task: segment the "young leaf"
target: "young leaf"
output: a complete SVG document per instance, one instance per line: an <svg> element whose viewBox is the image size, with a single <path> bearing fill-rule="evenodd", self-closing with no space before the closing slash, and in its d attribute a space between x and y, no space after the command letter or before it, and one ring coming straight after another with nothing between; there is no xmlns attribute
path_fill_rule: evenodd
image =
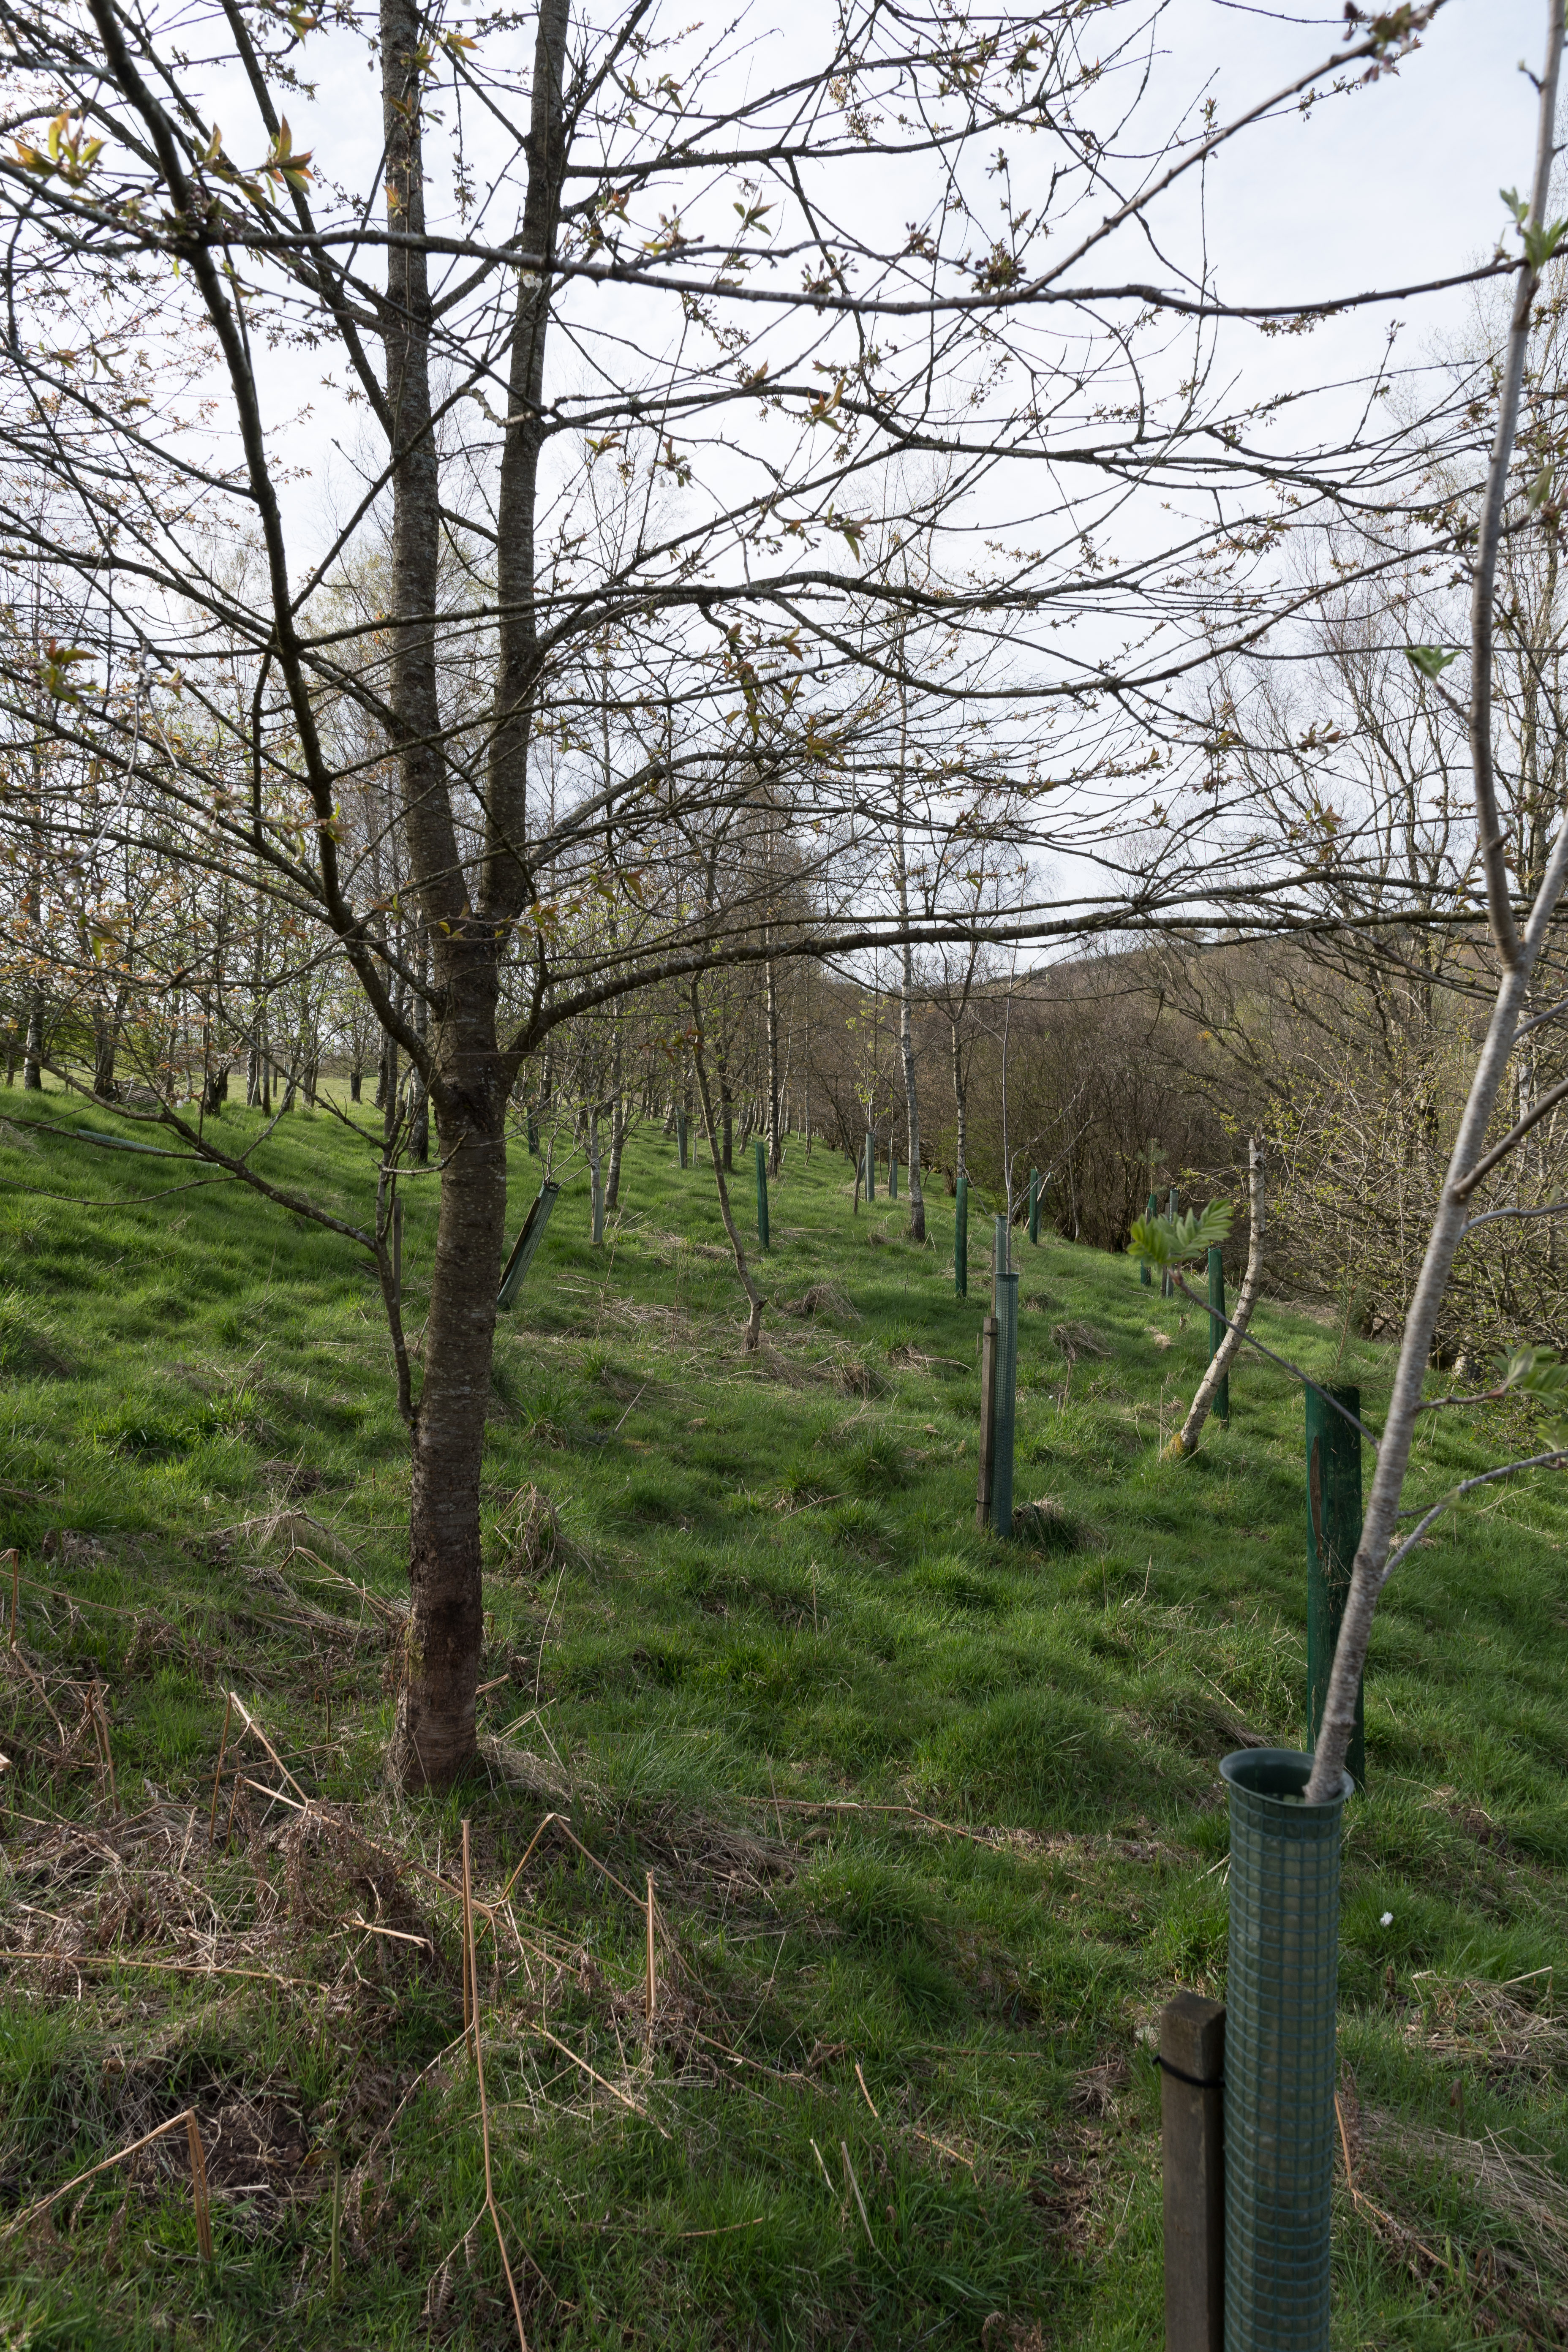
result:
<svg viewBox="0 0 1568 2352"><path fill-rule="evenodd" d="M1404 647L1407 660L1417 672L1429 679L1436 680L1444 669L1459 657L1458 650L1451 651L1437 646L1415 645Z"/></svg>
<svg viewBox="0 0 1568 2352"><path fill-rule="evenodd" d="M1208 1248L1221 1244L1229 1236L1234 1213L1230 1202L1212 1202L1201 1212L1189 1212L1173 1217L1165 1213L1136 1220L1131 1230L1130 1248L1132 1255L1164 1271L1194 1258L1205 1258Z"/></svg>

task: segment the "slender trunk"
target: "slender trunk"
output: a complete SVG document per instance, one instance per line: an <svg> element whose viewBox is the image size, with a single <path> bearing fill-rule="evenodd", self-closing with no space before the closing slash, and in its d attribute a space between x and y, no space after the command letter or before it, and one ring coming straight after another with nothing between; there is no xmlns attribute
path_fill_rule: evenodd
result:
<svg viewBox="0 0 1568 2352"><path fill-rule="evenodd" d="M1195 1452L1199 1435L1221 1385L1242 1345L1261 1286L1265 1230L1265 1190L1262 1160L1256 1140L1248 1140L1250 1223L1248 1257L1243 1283L1228 1328L1201 1381L1185 1422L1166 1450L1173 1458Z"/></svg>
<svg viewBox="0 0 1568 2352"><path fill-rule="evenodd" d="M956 1175L967 1176L966 1151L966 1094L958 1023L952 1020L950 1024L952 1082L956 1118Z"/></svg>
<svg viewBox="0 0 1568 2352"><path fill-rule="evenodd" d="M429 1164L429 1111L428 1088L422 1076L416 1072L414 1080L415 1090L410 1126L409 1157L412 1163L421 1166ZM429 958L427 927L420 921L419 987L416 998L415 1018L416 1033L423 1044L428 1045L428 1000Z"/></svg>
<svg viewBox="0 0 1568 2352"><path fill-rule="evenodd" d="M1514 1045L1533 974L1568 874L1568 823L1562 827L1521 940L1511 908L1505 841L1496 802L1491 710L1495 574L1539 270L1531 264L1519 274L1472 584L1469 732L1479 849L1486 877L1489 912L1502 971L1407 1316L1336 1650L1306 1800L1316 1803L1338 1793L1355 1723L1356 1706L1379 1593L1407 1544L1393 1549L1403 1487L1439 1311L1468 1221L1469 1198L1486 1154L1486 1135ZM1554 162L1557 100L1564 37L1562 0L1550 0L1545 70L1539 84L1538 139L1529 222L1544 226Z"/></svg>
<svg viewBox="0 0 1568 2352"><path fill-rule="evenodd" d="M363 1072L360 1065L357 1061L353 1064L350 1074L351 1101L356 1105L362 1101Z"/></svg>
<svg viewBox="0 0 1568 2352"><path fill-rule="evenodd" d="M692 1015L692 1061L702 1108L715 1176L721 1213L735 1261L738 1275L749 1303L749 1315L742 1344L744 1353L755 1352L759 1347L764 1298L752 1278L732 1214L725 1176L725 1164L718 1143L702 1047L700 1003L697 984L693 982L690 991Z"/></svg>
<svg viewBox="0 0 1568 2352"><path fill-rule="evenodd" d="M925 1241L925 1214L921 1168L921 1131L912 1024L913 961L911 945L904 942L900 1013L900 1043L908 1116L908 1170L910 1220L910 1238L918 1244Z"/></svg>
<svg viewBox="0 0 1568 2352"><path fill-rule="evenodd" d="M41 986L36 986L29 995L23 1069L24 1091L42 1091L42 1060L44 1049L44 999Z"/></svg>
<svg viewBox="0 0 1568 2352"><path fill-rule="evenodd" d="M769 1172L776 1179L781 1169L780 1113L779 1020L776 965L771 955L765 964L767 1071L766 1143Z"/></svg>
<svg viewBox="0 0 1568 2352"><path fill-rule="evenodd" d="M119 1090L116 1074L118 1035L118 1020L107 1007L100 1007L94 1014L94 1070L92 1092L100 1100L112 1101L118 1097Z"/></svg>

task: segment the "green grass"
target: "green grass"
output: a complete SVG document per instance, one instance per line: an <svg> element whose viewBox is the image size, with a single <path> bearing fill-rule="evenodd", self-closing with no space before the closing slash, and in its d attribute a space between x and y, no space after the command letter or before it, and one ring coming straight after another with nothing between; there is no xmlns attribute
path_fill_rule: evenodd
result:
<svg viewBox="0 0 1568 2352"><path fill-rule="evenodd" d="M1232 1377L1235 1420L1185 1465L1158 1458L1202 1368L1204 1320L1142 1289L1128 1262L1023 1239L1017 1499L1044 1507L1011 1545L975 1534L976 1336L989 1283L952 1296L950 1202L931 1202L931 1245L909 1245L902 1202L852 1213L847 1160L795 1146L773 1195L763 1359L740 1356L742 1309L706 1171L682 1175L657 1134L635 1138L608 1246L590 1247L585 1181L570 1182L497 1352L485 1497L489 1622L481 1719L514 1757L450 1800L395 1803L378 1777L392 1702L384 1606L400 1596L407 1470L376 1289L348 1247L226 1185L160 1194L182 1171L1 1126L0 1191L0 1543L21 1549L23 1664L6 1660L4 1945L77 1958L0 1962L0 2220L193 2103L210 2147L217 2261L198 2263L182 2135L0 2243L0 2344L49 2346L514 2344L493 2234L470 2228L484 2195L476 2078L463 2054L453 1857L465 1813L488 1896L554 1810L481 1968L494 2175L532 2347L1156 2347L1162 2339L1155 2016L1177 1985L1224 1991L1226 1822L1215 1767L1242 1734L1300 1745L1306 1643L1301 1406L1295 1384L1255 1358ZM1544 1485L1442 1526L1389 1588L1374 1634L1367 1706L1370 1795L1347 1816L1341 2037L1365 2204L1337 2220L1335 2345L1426 2347L1549 2340L1568 2297L1563 2230L1568 2039L1546 1970L1564 1960L1566 1514ZM325 1813L303 1819L247 1788L209 1848L206 1812L231 1686ZM363 1215L374 1168L323 1116L297 1115L262 1150L265 1171ZM1423 1431L1414 1487L1435 1494L1488 1453L1457 1415ZM1338 1335L1273 1308L1258 1333L1321 1376L1337 1366ZM405 1254L413 1324L430 1250L430 1188L409 1185ZM658 1887L662 2002L651 2056L644 2042L646 1874ZM110 1808L84 1705L104 1685L121 1813ZM1387 1357L1353 1342L1345 1363L1376 1417ZM344 2204L337 2295L329 2278L334 2177ZM1500 2175L1486 2136L1547 2168ZM517 1155L517 1220L537 1171ZM246 1776L281 1785L253 1743ZM9 1096L14 1118L62 1109ZM779 1311L826 1285L816 1314Z"/></svg>

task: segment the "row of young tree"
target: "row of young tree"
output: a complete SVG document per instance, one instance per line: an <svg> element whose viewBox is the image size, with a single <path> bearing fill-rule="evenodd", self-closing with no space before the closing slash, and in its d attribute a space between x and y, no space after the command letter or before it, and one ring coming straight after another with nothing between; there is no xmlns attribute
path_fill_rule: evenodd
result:
<svg viewBox="0 0 1568 2352"><path fill-rule="evenodd" d="M1173 1160L1214 1155L1173 1039L1207 1029L1236 1068L1268 1051L1250 999L1338 962L1347 1002L1429 1003L1434 1039L1483 994L1560 818L1553 310L1531 327L1554 245L1548 204L1557 47L1545 79L1545 163L1516 215L1522 242L1444 281L1512 291L1510 339L1484 311L1468 351L1395 373L1384 342L1360 378L1309 370L1253 397L1273 336L1432 288L1238 307L1215 290L1193 191L1228 142L1381 78L1417 46L1431 6L1352 19L1335 54L1230 120L1166 100L1154 13L1116 1L978 16L927 0L721 27L544 0L526 25L389 1L321 16L243 0L132 12L117 0L0 0L12 154L1 157L0 857L8 1053L363 1251L380 1271L411 1444L409 1633L390 1768L404 1785L448 1782L472 1757L480 1635L479 1473L513 1122L615 1164L629 1119L693 1107L721 1176L739 1134L818 1120L900 1129L915 1170L942 1150L931 1067L946 1042L954 1164L975 1154L1005 1191L1044 1151L1074 1230L1113 1237L1151 1139ZM274 1118L312 1093L364 1141L361 1213L279 1181L231 1096ZM427 1152L440 1205L417 1365L405 1341L390 1238L399 1171ZM1106 1071L1082 1058L1120 1021L1135 1147L1114 1209ZM1441 675L1455 598L1484 601L1468 712L1451 713ZM287 121L321 89L327 147L302 153ZM1462 804L1447 764L1468 728L1476 797ZM1499 800L1493 708L1520 753ZM1158 1021L1147 1017L1149 958L1173 972ZM731 1220L753 1342L761 1305ZM380 128L359 136L367 68Z"/></svg>

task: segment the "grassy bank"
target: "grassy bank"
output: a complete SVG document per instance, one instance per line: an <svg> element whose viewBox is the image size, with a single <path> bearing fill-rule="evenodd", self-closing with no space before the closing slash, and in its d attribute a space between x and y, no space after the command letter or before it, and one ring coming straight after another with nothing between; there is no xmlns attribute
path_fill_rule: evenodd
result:
<svg viewBox="0 0 1568 2352"><path fill-rule="evenodd" d="M1306 1630L1300 1391L1255 1357L1233 1377L1234 1422L1182 1466L1158 1457L1202 1367L1204 1324L1092 1252L1023 1242L1017 1496L1041 1505L1012 1545L973 1531L982 1265L953 1297L951 1202L931 1202L931 1244L910 1246L901 1203L852 1211L847 1161L795 1147L773 1196L764 1354L748 1361L710 1174L637 1137L606 1247L592 1249L584 1181L569 1184L499 1349L488 1434L486 1776L452 1800L395 1803L378 1780L393 1696L407 1468L376 1288L345 1244L177 1167L26 1130L63 1103L0 1101L0 1542L21 1551L20 1653L6 1655L0 2005L0 2221L192 2105L213 2175L215 2263L199 2263L183 2131L0 2241L0 2341L52 2346L510 2344L517 2337L484 2197L478 2083L463 2050L456 1857L465 1814L485 1904L535 1843L479 1953L491 2165L531 2347L1153 2347L1162 2342L1155 2013L1176 1985L1224 1991L1226 1827L1216 1760L1246 1739L1300 1744ZM1390 1588L1374 1637L1367 1710L1370 1793L1348 1815L1342 1983L1345 2131L1356 2179L1338 2214L1336 2343L1421 2347L1568 2340L1568 2033L1561 2006L1568 1827L1563 1505L1542 1485L1441 1527ZM364 1215L373 1164L322 1116L299 1114L262 1148L267 1171ZM1315 1373L1358 1377L1375 1423L1386 1356L1302 1316L1265 1309L1258 1333ZM1412 1493L1435 1495L1488 1454L1458 1413L1424 1431ZM405 1283L416 1326L430 1231L420 1185L408 1187ZM209 1817L230 1689L277 1751L237 1727ZM654 1879L656 2010L647 2021L647 1882ZM517 1155L519 1214L538 1170Z"/></svg>

